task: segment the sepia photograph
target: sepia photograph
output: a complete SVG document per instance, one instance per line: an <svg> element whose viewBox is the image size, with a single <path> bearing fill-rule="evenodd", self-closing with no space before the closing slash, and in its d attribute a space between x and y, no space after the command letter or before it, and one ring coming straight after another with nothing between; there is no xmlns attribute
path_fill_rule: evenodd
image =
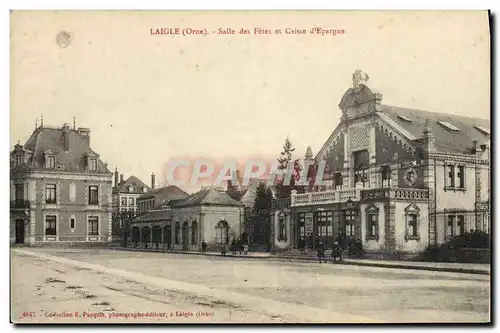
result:
<svg viewBox="0 0 500 333"><path fill-rule="evenodd" d="M166 10L12 10L9 15L10 51L10 175L10 323L15 324L321 324L491 324L491 32L491 13L486 10L452 11L400 11L270 10L266 11Z"/></svg>

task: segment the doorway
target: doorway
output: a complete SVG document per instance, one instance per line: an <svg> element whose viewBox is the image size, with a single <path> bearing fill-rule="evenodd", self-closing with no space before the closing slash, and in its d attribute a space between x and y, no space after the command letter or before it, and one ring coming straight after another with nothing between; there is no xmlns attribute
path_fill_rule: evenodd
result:
<svg viewBox="0 0 500 333"><path fill-rule="evenodd" d="M15 243L18 244L24 244L25 232L24 220L18 219L15 223Z"/></svg>

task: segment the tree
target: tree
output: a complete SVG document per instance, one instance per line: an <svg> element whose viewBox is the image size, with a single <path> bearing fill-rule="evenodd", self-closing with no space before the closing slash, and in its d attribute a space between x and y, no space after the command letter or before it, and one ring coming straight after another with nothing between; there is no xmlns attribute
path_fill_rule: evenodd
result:
<svg viewBox="0 0 500 333"><path fill-rule="evenodd" d="M302 169L302 165L300 159L296 159L292 162L292 154L295 150L295 149L290 141L287 137L283 146L283 151L281 152L281 156L277 159L278 163L278 170L287 170L290 163L293 162L292 175L289 185L283 183L286 176L279 176L276 186L278 198L287 198L291 196L291 191L295 189L299 192L303 192L302 186L296 186L300 178L301 173Z"/></svg>
<svg viewBox="0 0 500 333"><path fill-rule="evenodd" d="M254 202L253 211L253 215L252 222L257 226L256 231L257 234L254 234L252 238L258 243L264 242L266 246L268 251L270 247L270 240L271 230L270 217L273 201L273 195L271 189L267 188L265 184L261 182L258 186L256 190L256 197Z"/></svg>

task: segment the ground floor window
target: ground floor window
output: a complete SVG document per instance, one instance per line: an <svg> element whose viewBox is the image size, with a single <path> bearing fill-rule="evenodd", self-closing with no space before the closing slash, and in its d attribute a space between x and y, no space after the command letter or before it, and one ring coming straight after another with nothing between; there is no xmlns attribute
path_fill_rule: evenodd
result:
<svg viewBox="0 0 500 333"><path fill-rule="evenodd" d="M420 239L419 229L420 209L416 204L412 203L407 207L405 209L405 216L406 226L405 239L406 241L411 240L415 240L419 241Z"/></svg>
<svg viewBox="0 0 500 333"><path fill-rule="evenodd" d="M458 215L452 214L454 215L448 215L447 222L447 235L451 237L463 235L465 232L465 216L463 215Z"/></svg>
<svg viewBox="0 0 500 333"><path fill-rule="evenodd" d="M366 239L369 240L378 240L379 234L378 230L379 228L379 209L376 205L372 204L367 207L365 211L366 217Z"/></svg>
<svg viewBox="0 0 500 333"><path fill-rule="evenodd" d="M45 235L52 236L56 236L57 234L57 220L56 216L51 215L47 215L45 218Z"/></svg>
<svg viewBox="0 0 500 333"><path fill-rule="evenodd" d="M89 217L88 220L88 226L89 230L88 231L88 235L93 236L98 236L99 234L99 222L98 217Z"/></svg>

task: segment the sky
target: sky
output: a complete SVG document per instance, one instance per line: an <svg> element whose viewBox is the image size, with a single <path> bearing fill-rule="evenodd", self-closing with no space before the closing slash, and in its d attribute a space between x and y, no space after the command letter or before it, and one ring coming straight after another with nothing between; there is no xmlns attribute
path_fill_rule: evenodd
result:
<svg viewBox="0 0 500 333"><path fill-rule="evenodd" d="M338 105L344 93L352 84L352 73L359 68L370 76L368 87L383 94L383 104L490 119L490 39L487 11L465 12L365 12L361 11L259 12L180 12L135 11L15 12L11 14L11 54L10 133L11 149L17 141L26 142L43 113L44 125L59 126L76 121L76 126L91 128L91 145L113 172L116 167L126 178L133 174L149 184L151 172L155 172L157 185L165 184L166 163L179 158L190 159L201 157L221 161L234 158L241 162L253 157L271 161L279 156L286 136L296 148L294 158L303 157L307 146L316 154L338 124L341 114ZM345 30L345 34L336 36L300 35L219 35L217 29L283 29L288 28L309 30L314 27ZM159 28L180 28L207 29L210 35L152 35L151 31ZM60 47L55 38L61 30L71 33L70 46Z"/></svg>

